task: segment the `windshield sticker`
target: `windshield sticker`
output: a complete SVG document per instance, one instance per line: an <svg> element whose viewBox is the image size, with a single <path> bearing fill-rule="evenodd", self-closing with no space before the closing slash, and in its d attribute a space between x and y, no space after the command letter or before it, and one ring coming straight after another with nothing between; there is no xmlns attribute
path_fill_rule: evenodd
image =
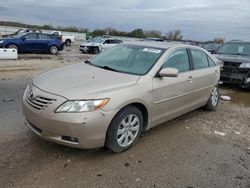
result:
<svg viewBox="0 0 250 188"><path fill-rule="evenodd" d="M144 48L143 51L146 52L154 53L159 54L161 51L162 50L150 48Z"/></svg>
<svg viewBox="0 0 250 188"><path fill-rule="evenodd" d="M243 53L244 47L245 46L239 46L238 51L239 53Z"/></svg>

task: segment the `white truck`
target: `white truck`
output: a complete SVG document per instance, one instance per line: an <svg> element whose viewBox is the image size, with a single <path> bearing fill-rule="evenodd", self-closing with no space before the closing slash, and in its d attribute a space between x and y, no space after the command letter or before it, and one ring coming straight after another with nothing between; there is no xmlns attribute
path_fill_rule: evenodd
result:
<svg viewBox="0 0 250 188"><path fill-rule="evenodd" d="M50 34L57 36L61 36L62 38L63 44L67 45L65 46L70 46L71 44L71 43L75 42L75 37L74 36L62 35L61 31L54 31Z"/></svg>
<svg viewBox="0 0 250 188"><path fill-rule="evenodd" d="M112 38L95 37L85 42L80 45L80 49L79 50L84 53L92 53L97 54L101 52L111 48L123 42L123 41L118 39Z"/></svg>

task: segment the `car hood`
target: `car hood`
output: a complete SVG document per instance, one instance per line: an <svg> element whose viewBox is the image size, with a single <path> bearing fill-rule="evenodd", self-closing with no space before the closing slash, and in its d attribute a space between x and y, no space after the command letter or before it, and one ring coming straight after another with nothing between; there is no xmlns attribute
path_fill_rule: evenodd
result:
<svg viewBox="0 0 250 188"><path fill-rule="evenodd" d="M222 62L227 62L242 63L250 63L250 56L235 55L225 54L216 54L216 56L218 59L224 61Z"/></svg>
<svg viewBox="0 0 250 188"><path fill-rule="evenodd" d="M141 76L125 74L103 69L82 63L68 66L43 73L33 78L33 85L44 91L65 97L65 98L73 100L76 99L91 99L102 96L103 93L130 86L136 83Z"/></svg>

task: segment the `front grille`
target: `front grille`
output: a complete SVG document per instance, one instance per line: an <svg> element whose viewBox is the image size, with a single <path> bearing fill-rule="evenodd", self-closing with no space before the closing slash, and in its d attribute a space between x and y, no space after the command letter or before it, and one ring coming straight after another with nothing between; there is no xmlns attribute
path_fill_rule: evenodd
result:
<svg viewBox="0 0 250 188"><path fill-rule="evenodd" d="M48 98L49 97L38 96L32 99L31 99L26 96L26 102L33 108L40 111L43 110L55 101L56 101L56 99Z"/></svg>
<svg viewBox="0 0 250 188"><path fill-rule="evenodd" d="M222 69L222 72L231 73L238 73L240 71L239 66L242 64L240 63L228 62L224 62L224 65Z"/></svg>

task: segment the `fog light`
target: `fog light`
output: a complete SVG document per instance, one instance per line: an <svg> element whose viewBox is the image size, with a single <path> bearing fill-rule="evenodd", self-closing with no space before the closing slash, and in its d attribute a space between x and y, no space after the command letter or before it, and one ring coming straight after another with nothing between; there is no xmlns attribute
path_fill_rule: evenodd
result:
<svg viewBox="0 0 250 188"><path fill-rule="evenodd" d="M250 84L250 78L246 78L244 82L248 84L249 82Z"/></svg>
<svg viewBox="0 0 250 188"><path fill-rule="evenodd" d="M61 139L66 141L78 143L79 142L77 138L75 137L65 136L63 135Z"/></svg>

